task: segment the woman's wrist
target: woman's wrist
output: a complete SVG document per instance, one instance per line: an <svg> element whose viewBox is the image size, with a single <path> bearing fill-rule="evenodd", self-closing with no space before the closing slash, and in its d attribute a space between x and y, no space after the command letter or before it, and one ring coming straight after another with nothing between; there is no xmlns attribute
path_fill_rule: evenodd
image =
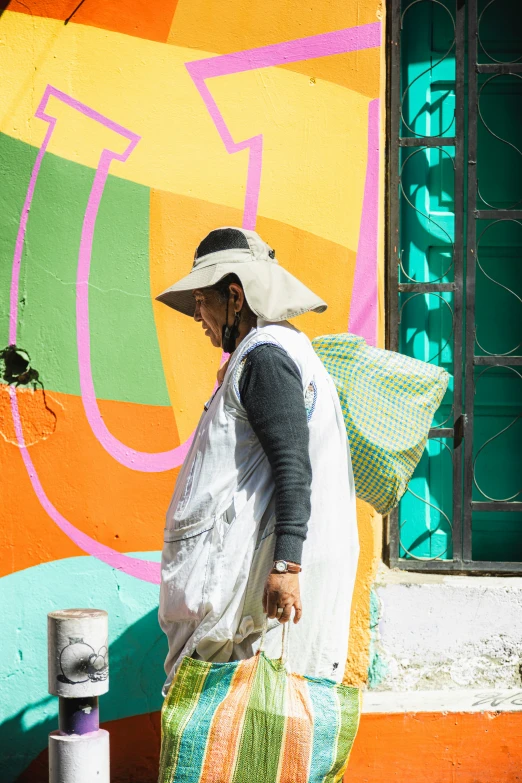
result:
<svg viewBox="0 0 522 783"><path fill-rule="evenodd" d="M282 559L275 559L273 565L271 573L276 574L282 575L287 573L296 574L300 573L302 569L300 564Z"/></svg>

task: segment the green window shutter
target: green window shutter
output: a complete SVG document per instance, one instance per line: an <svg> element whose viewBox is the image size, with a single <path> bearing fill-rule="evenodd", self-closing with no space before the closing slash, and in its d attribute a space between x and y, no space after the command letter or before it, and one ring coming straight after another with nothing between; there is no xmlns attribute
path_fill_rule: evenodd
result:
<svg viewBox="0 0 522 783"><path fill-rule="evenodd" d="M391 192L390 263L388 313L390 348L444 367L455 378L435 419L426 452L390 525L390 559L393 565L427 570L516 571L522 561L521 458L522 348L522 66L513 62L522 56L519 9L513 0L470 0L464 3L453 0L409 2L391 2L390 115L389 159ZM481 70L474 65L470 91L466 64L468 36L479 26L477 62L490 64ZM476 142L468 146L465 108L469 112L470 126L476 129ZM467 200L467 181L478 198ZM499 69L497 61L512 64ZM476 85L479 110L473 98ZM515 210L507 215L497 210Z"/></svg>

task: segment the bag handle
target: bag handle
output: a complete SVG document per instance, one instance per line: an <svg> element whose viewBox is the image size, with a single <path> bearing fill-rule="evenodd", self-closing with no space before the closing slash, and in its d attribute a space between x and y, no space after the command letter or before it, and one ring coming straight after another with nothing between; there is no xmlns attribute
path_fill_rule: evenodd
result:
<svg viewBox="0 0 522 783"><path fill-rule="evenodd" d="M279 659L282 664L286 666L288 658L289 642L290 620L287 622L282 624L283 628L282 633L282 646L281 655ZM259 653L264 652L265 646L266 635L268 628L268 617L265 613L264 618L261 639L259 649Z"/></svg>

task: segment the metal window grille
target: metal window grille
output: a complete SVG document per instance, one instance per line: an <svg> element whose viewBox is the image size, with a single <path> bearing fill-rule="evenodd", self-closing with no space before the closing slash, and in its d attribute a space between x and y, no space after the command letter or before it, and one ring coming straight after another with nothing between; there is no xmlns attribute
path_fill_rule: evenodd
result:
<svg viewBox="0 0 522 783"><path fill-rule="evenodd" d="M519 196L492 199L482 190L477 170L481 134L489 134L514 148L522 160L521 146L504 139L489 122L481 105L484 96L516 82L522 84L522 54L501 57L487 48L487 26L499 0L388 0L387 225L386 330L387 348L403 351L400 338L406 311L414 312L414 302L434 300L448 316L451 328L445 346L450 345L454 383L447 418L436 423L430 433L429 445L440 444L440 452L452 463L446 475L451 475L452 499L446 510L430 501L429 495L419 498L429 513L436 513L447 529L447 546L418 557L400 536L404 526L397 509L388 517L385 531L384 558L394 568L445 573L521 573L522 562L510 562L508 558L488 559L474 557L473 530L474 518L493 519L492 515L509 513L512 522L522 510L520 483L507 497L488 493L477 477L477 459L488 449L488 459L495 459L495 445L502 434L520 424L522 392L522 336L515 347L495 353L482 345L477 330L477 269L489 285L501 286L522 304L521 295L483 268L480 252L486 253L488 232L507 229L522 230L522 179L518 184ZM437 155L453 173L452 209L454 214L451 234L427 214L420 218L426 231L446 235L444 252L449 263L443 274L430 274L430 259L426 259L424 280L412 274L404 255L408 241L408 209L424 214L405 184L406 171L422 159ZM427 57L428 67L413 78L404 68L405 27L409 13L416 12L421 4L444 16L453 36L449 49L438 58ZM425 128L413 123L405 109L415 82L429 70L433 72L450 58L454 66L450 87L456 101L450 123L425 123ZM476 393L486 374L497 371L512 374L519 385L510 409L508 426L486 436L477 426ZM513 22L520 18L520 9L513 5ZM522 257L518 254L518 275L522 280ZM518 336L522 334L522 307L518 319ZM439 362L443 347L434 357L418 357ZM490 318L501 319L503 313L491 312ZM517 116L522 123L522 102ZM428 528L427 535L439 532ZM414 316L409 325L415 330Z"/></svg>

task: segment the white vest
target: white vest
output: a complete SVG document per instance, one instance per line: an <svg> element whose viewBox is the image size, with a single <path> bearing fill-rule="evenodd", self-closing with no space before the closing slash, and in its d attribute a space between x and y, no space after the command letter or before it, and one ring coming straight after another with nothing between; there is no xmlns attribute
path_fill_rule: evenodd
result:
<svg viewBox="0 0 522 783"><path fill-rule="evenodd" d="M303 618L290 632L289 663L294 672L342 680L347 653L351 602L359 552L355 507L355 495L348 441L335 385L314 351L308 338L288 323L268 323L260 320L233 353L223 383L205 408L179 477L167 514L163 552L159 619L169 641L166 690L183 657L195 654L205 660L220 661L250 657L256 651L263 622L262 597L264 585L272 565L275 542L274 483L267 456L250 425L239 392L239 380L246 356L255 346L269 342L283 348L299 368L309 425L309 447L312 470L311 513L300 578ZM280 657L281 625L272 620L264 648L270 657Z"/></svg>

